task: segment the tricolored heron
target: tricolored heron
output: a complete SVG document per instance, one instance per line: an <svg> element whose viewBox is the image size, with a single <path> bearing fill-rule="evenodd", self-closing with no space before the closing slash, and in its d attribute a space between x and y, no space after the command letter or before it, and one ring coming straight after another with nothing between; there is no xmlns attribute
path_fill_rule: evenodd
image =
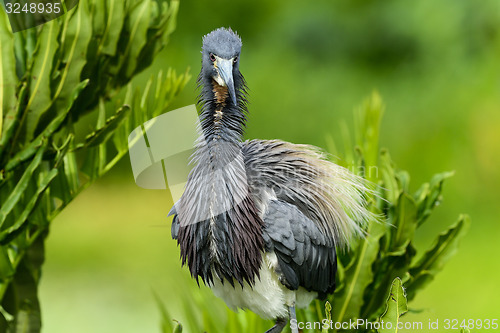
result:
<svg viewBox="0 0 500 333"><path fill-rule="evenodd" d="M336 248L345 248L351 237L363 235L363 224L372 217L364 204L364 196L367 190L362 179L346 169L326 160L318 148L276 140L242 140L247 114L246 83L239 69L242 42L238 35L230 29L220 28L203 37L202 66L198 79L200 90L197 104L201 107L199 137L192 159L195 165L191 171L183 194L170 213L174 215L172 227L172 237L177 240L183 265L187 264L191 274L199 283L199 278L233 309L242 308L251 310L264 318L273 319L277 322L267 333L280 333L289 319L295 319L295 307L305 307L315 298L322 298L335 291L335 276L337 268Z"/></svg>

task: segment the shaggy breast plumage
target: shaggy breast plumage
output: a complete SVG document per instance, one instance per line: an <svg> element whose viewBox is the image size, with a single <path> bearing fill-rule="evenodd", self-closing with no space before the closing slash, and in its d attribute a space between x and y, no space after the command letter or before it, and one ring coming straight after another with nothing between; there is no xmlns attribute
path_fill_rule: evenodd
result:
<svg viewBox="0 0 500 333"><path fill-rule="evenodd" d="M234 168L218 169L207 172L207 165L199 166L191 172L184 195L175 207L175 216L172 228L172 237L178 241L183 264L187 263L191 274L195 279L201 278L205 284L212 284L214 279L232 284L236 282L242 285L245 281L249 284L253 284L258 274L262 259L262 252L264 248L262 232L263 223L257 212L255 205L246 186L239 183L237 173L230 174Z"/></svg>

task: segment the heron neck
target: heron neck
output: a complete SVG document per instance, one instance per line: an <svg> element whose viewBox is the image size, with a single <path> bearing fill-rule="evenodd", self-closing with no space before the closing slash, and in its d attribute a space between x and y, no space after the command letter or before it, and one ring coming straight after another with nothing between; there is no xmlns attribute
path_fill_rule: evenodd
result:
<svg viewBox="0 0 500 333"><path fill-rule="evenodd" d="M221 86L211 79L209 83L204 86L199 99L199 103L202 109L200 117L201 129L201 139L211 143L238 143L242 141L246 121L245 110L246 112L245 100L242 92L241 87L235 87L237 92L237 105L234 105L228 93L227 87Z"/></svg>

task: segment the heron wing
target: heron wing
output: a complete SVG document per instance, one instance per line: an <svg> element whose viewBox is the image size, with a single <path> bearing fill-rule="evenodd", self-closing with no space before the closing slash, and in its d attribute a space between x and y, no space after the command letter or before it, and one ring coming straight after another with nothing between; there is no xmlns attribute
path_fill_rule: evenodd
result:
<svg viewBox="0 0 500 333"><path fill-rule="evenodd" d="M264 222L264 240L267 251L276 253L279 269L282 276L282 282L289 288L293 290L303 287L309 291L316 291L321 299L335 290L335 276L337 268L336 253L334 240L322 233L316 224L302 213L295 205L279 200L270 200L263 218Z"/></svg>
<svg viewBox="0 0 500 333"><path fill-rule="evenodd" d="M246 165L248 182L256 200L265 202L266 198L260 195L261 191L269 189L275 193L276 198L295 206L307 217L324 233L332 237L339 248L345 247L353 236L364 236L363 225L375 218L366 208L366 201L363 197L371 191L364 185L365 181L348 170L327 160L318 148L306 145L298 145L278 140L251 140L243 143L242 150Z"/></svg>

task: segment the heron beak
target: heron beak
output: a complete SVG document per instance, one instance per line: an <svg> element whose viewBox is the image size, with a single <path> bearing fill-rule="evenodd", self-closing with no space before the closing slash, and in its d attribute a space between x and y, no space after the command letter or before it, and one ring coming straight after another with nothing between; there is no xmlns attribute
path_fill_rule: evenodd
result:
<svg viewBox="0 0 500 333"><path fill-rule="evenodd" d="M233 69L233 60L231 59L228 60L219 58L217 62L217 70L220 76L227 87L231 99L234 105L237 106L237 102L236 97L234 85L233 74L232 75Z"/></svg>

